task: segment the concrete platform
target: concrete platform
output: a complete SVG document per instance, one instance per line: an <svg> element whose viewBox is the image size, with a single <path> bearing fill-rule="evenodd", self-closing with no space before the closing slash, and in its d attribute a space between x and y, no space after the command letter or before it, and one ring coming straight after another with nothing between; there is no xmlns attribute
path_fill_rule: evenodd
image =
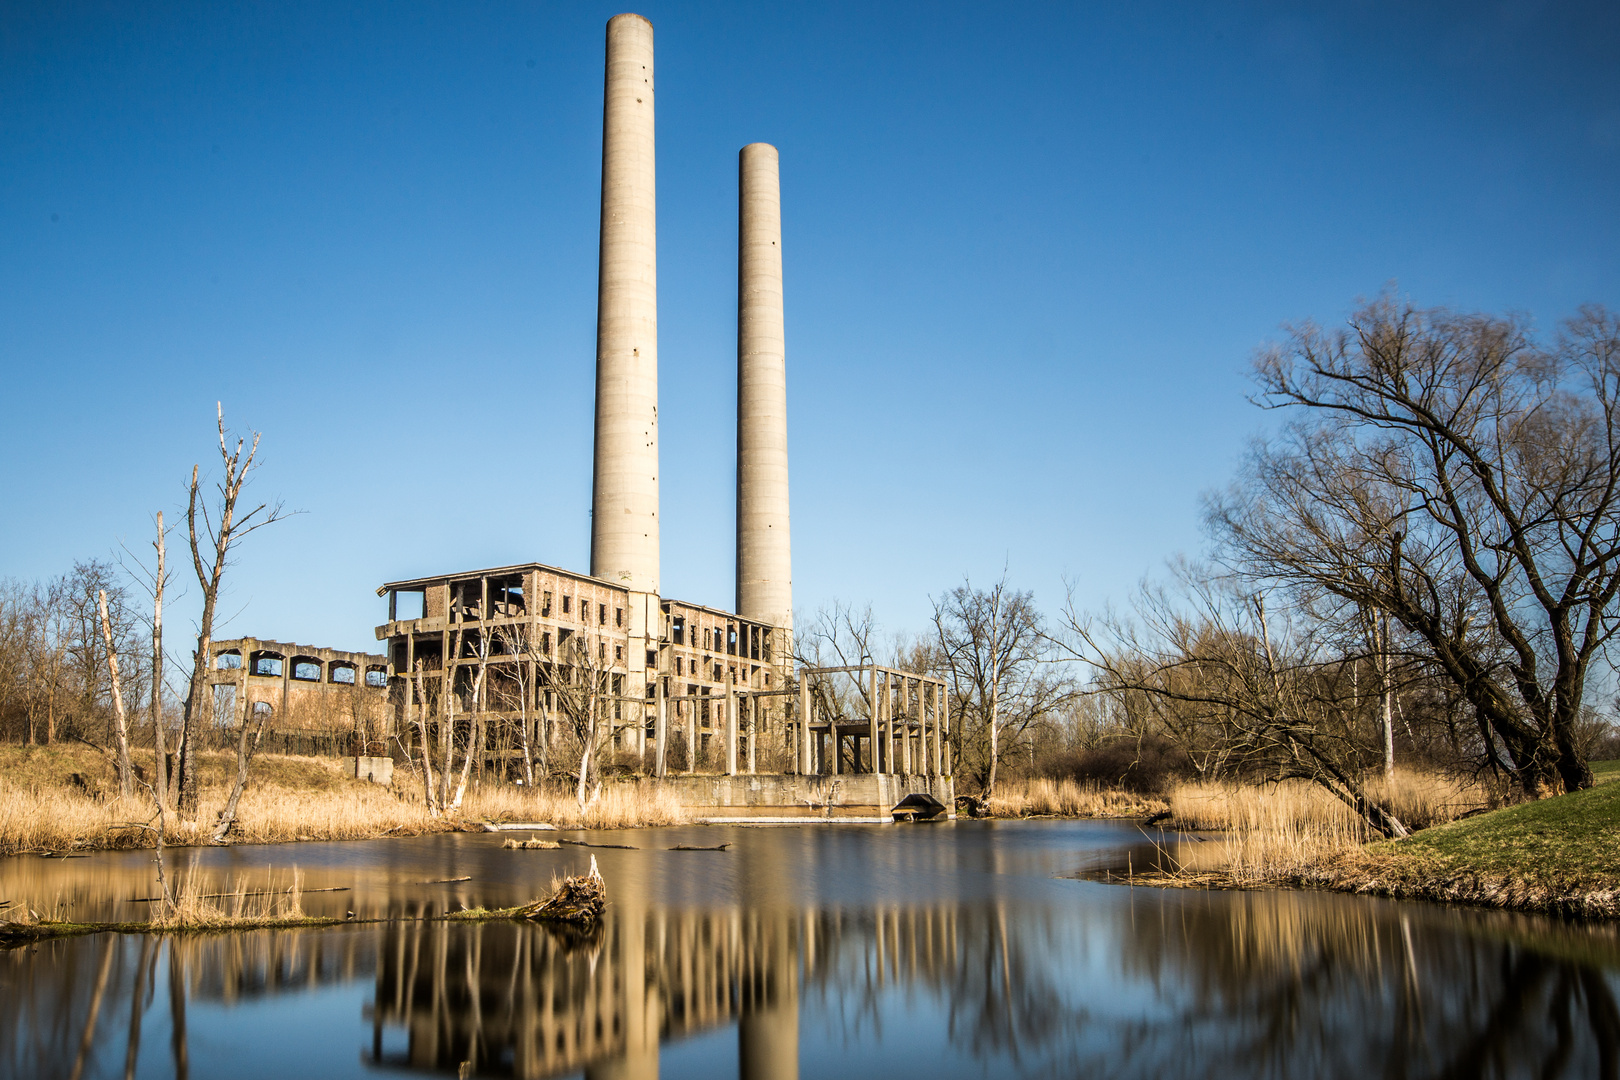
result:
<svg viewBox="0 0 1620 1080"><path fill-rule="evenodd" d="M917 775L863 774L832 776L783 774L667 776L661 783L695 819L708 823L784 824L824 821L867 823L892 821L892 809L908 795L921 792L931 795L945 805L947 817L954 817L954 778Z"/></svg>

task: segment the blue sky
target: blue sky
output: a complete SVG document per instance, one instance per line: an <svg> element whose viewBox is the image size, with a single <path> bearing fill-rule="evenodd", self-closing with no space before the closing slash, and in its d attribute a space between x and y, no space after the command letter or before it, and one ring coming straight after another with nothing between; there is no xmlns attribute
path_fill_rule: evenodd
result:
<svg viewBox="0 0 1620 1080"><path fill-rule="evenodd" d="M647 5L657 35L663 575L667 595L728 607L733 594L736 150L756 139L782 152L796 607L869 600L890 630L923 629L931 594L1002 572L1055 608L1069 579L1087 606L1121 599L1176 552L1200 552L1199 494L1225 483L1266 417L1245 401L1248 357L1290 319L1335 320L1392 281L1417 303L1527 312L1548 330L1582 303L1620 304L1620 9L1613 4ZM0 4L0 500L0 576L38 579L147 536L151 511L178 513L191 464L208 461L215 400L233 426L265 433L255 493L306 512L249 540L229 581L227 632L363 648L385 612L372 591L384 580L532 560L587 569L603 25L620 8L592 3Z"/></svg>

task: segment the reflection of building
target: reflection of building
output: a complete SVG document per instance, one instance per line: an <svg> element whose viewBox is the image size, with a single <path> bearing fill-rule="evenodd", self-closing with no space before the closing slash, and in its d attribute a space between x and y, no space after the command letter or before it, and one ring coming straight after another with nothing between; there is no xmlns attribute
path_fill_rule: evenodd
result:
<svg viewBox="0 0 1620 1080"><path fill-rule="evenodd" d="M212 642L208 681L214 689L216 715L223 726L236 726L267 711L271 717L267 727L277 732L306 732L348 736L358 732L368 742L379 742L388 736L387 683L387 657L375 654L352 652L247 637Z"/></svg>
<svg viewBox="0 0 1620 1080"><path fill-rule="evenodd" d="M598 940L568 944L542 927L504 923L472 926L433 922L391 923L379 951L372 1044L383 1047L385 1027L404 1026L408 1045L394 1058L379 1049L374 1061L419 1069L453 1071L463 1062L533 1080L584 1070L591 1078L656 1078L660 1043L736 1023L742 1080L791 1080L798 1076L800 987L829 979L840 994L857 990L850 980L866 979L869 989L921 979L940 985L952 976L959 947L955 911L941 907L857 911L730 908L706 911L628 910L609 920Z"/></svg>

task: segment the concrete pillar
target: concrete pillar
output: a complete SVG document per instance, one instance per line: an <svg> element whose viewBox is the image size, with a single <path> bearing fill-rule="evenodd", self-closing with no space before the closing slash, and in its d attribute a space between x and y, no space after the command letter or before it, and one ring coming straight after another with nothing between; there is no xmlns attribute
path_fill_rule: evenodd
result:
<svg viewBox="0 0 1620 1080"><path fill-rule="evenodd" d="M726 714L724 732L726 743L725 757L727 774L734 776L738 771L738 740L740 727L738 711L738 699L731 684L728 682L724 706Z"/></svg>
<svg viewBox="0 0 1620 1080"><path fill-rule="evenodd" d="M809 679L801 674L799 688L799 709L797 746L799 771L800 775L810 775L812 771L810 724L812 707Z"/></svg>
<svg viewBox="0 0 1620 1080"><path fill-rule="evenodd" d="M880 705L879 694L879 671L874 667L870 673L869 720L869 772L876 773L880 772L879 740Z"/></svg>
<svg viewBox="0 0 1620 1080"><path fill-rule="evenodd" d="M660 778L667 776L667 750L669 739L669 730L667 710L667 696L665 692L665 679L659 678L656 684L657 701L656 705L655 748L655 775Z"/></svg>
<svg viewBox="0 0 1620 1080"><path fill-rule="evenodd" d="M750 695L748 699L749 714L748 731L747 768L748 774L755 774L757 770L757 752L759 700L757 696Z"/></svg>
<svg viewBox="0 0 1620 1080"><path fill-rule="evenodd" d="M604 106L595 433L590 575L646 594L659 592L656 245L654 129L653 26L640 15L620 14L608 22Z"/></svg>
<svg viewBox="0 0 1620 1080"><path fill-rule="evenodd" d="M792 612L782 251L778 152L769 144L755 143L743 148L739 157L738 360L736 605L740 617L790 630Z"/></svg>

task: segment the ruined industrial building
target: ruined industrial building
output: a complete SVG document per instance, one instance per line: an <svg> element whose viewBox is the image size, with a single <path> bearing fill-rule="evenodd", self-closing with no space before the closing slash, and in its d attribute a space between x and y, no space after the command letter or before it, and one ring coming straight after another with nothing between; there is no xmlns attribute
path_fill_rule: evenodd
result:
<svg viewBox="0 0 1620 1080"><path fill-rule="evenodd" d="M389 619L376 632L386 646L393 734L405 749L429 737L430 725L458 713L484 720L483 756L499 770L556 746L575 695L589 693L604 719L603 755L674 789L683 802L714 817L887 816L908 794L932 809L952 806L946 695L938 679L876 667L798 671L794 669L781 220L777 150L760 142L742 148L739 158L736 611L661 596L660 559L653 29L640 15L619 15L608 23L604 111L593 493L589 574L534 563L440 574L384 584ZM836 678L855 692L832 690Z"/></svg>

